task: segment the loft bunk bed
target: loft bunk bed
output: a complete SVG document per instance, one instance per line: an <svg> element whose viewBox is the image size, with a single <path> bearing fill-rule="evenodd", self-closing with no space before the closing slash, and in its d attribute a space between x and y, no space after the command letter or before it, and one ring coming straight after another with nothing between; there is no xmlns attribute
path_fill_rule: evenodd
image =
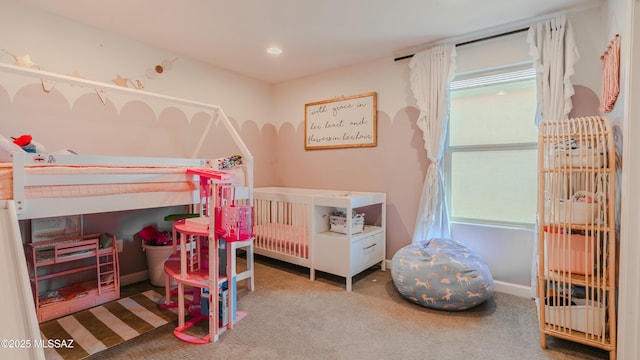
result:
<svg viewBox="0 0 640 360"><path fill-rule="evenodd" d="M147 99L158 100L172 104L196 108L210 113L211 117L190 158L131 157L12 152L12 162L0 163L0 223L5 224L0 231L3 253L1 262L11 267L11 271L2 271L2 281L7 284L15 284L11 303L16 306L6 307L0 314L8 321L8 328L14 329L25 338L39 339L39 328L31 286L31 282L19 228L19 221L43 218L183 205L197 206L200 202L198 176L187 172L186 168L216 168L216 159L197 158L214 123L221 122L237 147L242 157L242 170L250 201L253 195L253 157L222 109L218 106L48 72L0 63L0 82L4 76L18 76L30 79L35 83L42 81L60 83L119 94L136 99ZM29 358L45 359L42 349L25 349L22 354Z"/></svg>
<svg viewBox="0 0 640 360"><path fill-rule="evenodd" d="M185 172L188 167L215 167L214 159L205 159L197 157L214 122L222 122L241 154L246 174L246 187L253 189L253 157L222 109L218 106L62 75L0 63L0 73L16 74L42 81L58 82L128 95L136 99L156 99L175 104L199 108L212 113L211 119L190 158L128 157L119 156L65 155L40 153L14 152L12 163L0 163L0 200L14 200L19 220L26 219L161 207L199 203L197 178Z"/></svg>

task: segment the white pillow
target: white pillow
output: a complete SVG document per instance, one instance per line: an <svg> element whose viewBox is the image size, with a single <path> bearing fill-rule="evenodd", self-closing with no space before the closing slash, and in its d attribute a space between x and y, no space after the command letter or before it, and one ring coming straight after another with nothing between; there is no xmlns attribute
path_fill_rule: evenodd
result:
<svg viewBox="0 0 640 360"><path fill-rule="evenodd" d="M12 158L11 154L16 151L22 152L24 150L20 146L16 145L12 140L0 135L0 162L12 162Z"/></svg>

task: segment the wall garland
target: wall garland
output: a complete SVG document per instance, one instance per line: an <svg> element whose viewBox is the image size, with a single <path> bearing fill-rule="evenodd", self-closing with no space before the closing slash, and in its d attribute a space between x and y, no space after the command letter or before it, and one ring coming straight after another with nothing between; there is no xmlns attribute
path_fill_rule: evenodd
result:
<svg viewBox="0 0 640 360"><path fill-rule="evenodd" d="M134 77L127 77L117 73L116 77L110 81L113 83L122 87L129 87L140 90L145 88L142 80L143 76L139 75ZM171 69L174 62L177 61L177 57L171 60L163 60L161 63L149 68L145 70L144 75L147 79L154 80L160 75ZM41 70L40 66L32 60L30 54L21 55L17 55L1 48L0 58L7 55L12 56L17 66ZM48 93L53 87L53 83L43 80L43 89ZM76 71L68 76L70 76L85 79L82 75Z"/></svg>

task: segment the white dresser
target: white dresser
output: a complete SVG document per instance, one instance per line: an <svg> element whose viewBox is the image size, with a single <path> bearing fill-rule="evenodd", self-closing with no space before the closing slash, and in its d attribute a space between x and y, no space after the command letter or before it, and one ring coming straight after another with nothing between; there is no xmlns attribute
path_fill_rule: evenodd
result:
<svg viewBox="0 0 640 360"><path fill-rule="evenodd" d="M352 277L376 264L381 263L381 268L385 271L386 235L386 194L382 193L354 192L347 191L313 197L312 247L312 269L344 277L346 278L346 291L352 291ZM346 234L330 231L329 215L337 210L350 214L354 211L358 213L375 214L376 219L365 215L365 224L362 232L352 233L351 218L348 221Z"/></svg>

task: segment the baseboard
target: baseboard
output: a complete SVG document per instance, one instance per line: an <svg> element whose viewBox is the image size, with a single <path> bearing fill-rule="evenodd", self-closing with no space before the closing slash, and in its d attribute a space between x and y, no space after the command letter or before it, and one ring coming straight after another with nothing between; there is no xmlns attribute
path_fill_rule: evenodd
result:
<svg viewBox="0 0 640 360"><path fill-rule="evenodd" d="M140 272L124 275L120 277L121 286L124 286L144 281L150 279L148 270L140 271Z"/></svg>
<svg viewBox="0 0 640 360"><path fill-rule="evenodd" d="M512 295L528 298L532 298L532 291L531 287L500 281L494 281L495 287L495 291ZM385 260L385 265L387 270L391 270L391 260Z"/></svg>
<svg viewBox="0 0 640 360"><path fill-rule="evenodd" d="M531 287L499 281L494 281L495 287L495 291L512 295L528 298L532 298Z"/></svg>

